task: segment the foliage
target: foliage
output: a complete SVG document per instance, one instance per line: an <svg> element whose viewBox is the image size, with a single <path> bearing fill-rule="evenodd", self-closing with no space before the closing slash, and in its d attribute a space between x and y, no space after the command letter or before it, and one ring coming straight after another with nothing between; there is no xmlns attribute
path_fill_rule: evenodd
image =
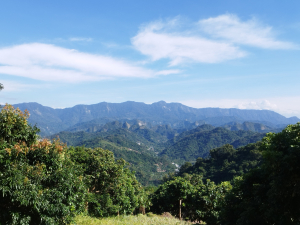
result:
<svg viewBox="0 0 300 225"><path fill-rule="evenodd" d="M86 190L80 174L80 170L70 159L66 153L66 148L57 141L52 143L46 140L37 141L36 128L33 128L27 124L28 113L23 113L19 110L7 105L2 110L0 114L1 137L0 154L0 224L68 224L76 214L84 210L84 202Z"/></svg>
<svg viewBox="0 0 300 225"><path fill-rule="evenodd" d="M6 104L2 109L0 113L0 144L2 148L8 147L12 147L15 143L20 142L24 142L29 147L37 138L37 133L40 130L35 126L33 127L28 124L27 120L29 116L29 113L26 109L23 113L19 108L15 109L13 106Z"/></svg>
<svg viewBox="0 0 300 225"><path fill-rule="evenodd" d="M190 200L190 196L195 192L195 188L188 179L187 179L180 177L176 177L175 179L168 181L161 185L159 187L152 197L152 202L153 206L151 207L151 211L155 213L159 213L168 212L175 216L178 216L179 202L181 200L183 200L183 204L182 209L183 214L187 214L185 212L189 210L189 204L187 204Z"/></svg>
<svg viewBox="0 0 300 225"><path fill-rule="evenodd" d="M85 177L88 177L87 186L89 187L88 210L90 215L99 217L116 215L120 214L124 214L124 215L132 213L137 207L148 207L150 204L144 191L140 184L136 179L133 173L126 168L124 168L125 164L125 161L121 159L116 161L112 152L98 148L92 149L81 147L71 147L68 152L72 157L70 158L83 168Z"/></svg>
<svg viewBox="0 0 300 225"><path fill-rule="evenodd" d="M270 132L263 140L260 149L263 154L263 160L261 166L244 175L242 179L236 180L232 192L227 195L222 214L222 224L300 224L300 167L299 163L300 155L300 123L296 124L287 126L282 132L275 134Z"/></svg>
<svg viewBox="0 0 300 225"><path fill-rule="evenodd" d="M223 182L218 185L208 179L204 184L201 176L197 175L187 175L184 177L174 177L174 179L168 181L161 185L153 195L152 200L153 205L151 208L155 213L170 212L173 216L178 216L180 200L182 201L181 208L181 212L184 218L195 221L204 221L210 224L217 224L221 208L221 205L226 193L232 188L229 182Z"/></svg>
<svg viewBox="0 0 300 225"><path fill-rule="evenodd" d="M182 165L176 176L182 176L186 173L191 174L198 174L202 175L204 180L209 179L217 183L224 181L228 181L232 180L234 176L240 176L259 166L261 162L262 155L259 149L261 142L256 142L258 143L251 144L235 149L232 145L226 144L221 147L210 150L209 157L204 159L202 158L198 158L193 166L189 161Z"/></svg>
<svg viewBox="0 0 300 225"><path fill-rule="evenodd" d="M215 224L219 224L220 212L222 208L222 204L224 200L226 194L230 191L232 187L229 181L225 181L227 182L222 182L218 185L208 179L205 184L198 186L192 200L193 202L192 206L196 209L196 213L192 219L199 221L204 221L210 225Z"/></svg>
<svg viewBox="0 0 300 225"><path fill-rule="evenodd" d="M125 160L116 161L111 151L100 149L91 149L83 147L68 148L58 140L53 140L52 143L46 139L37 141L37 129L28 125L27 120L29 114L13 108L7 104L0 113L1 140L0 151L0 224L69 224L76 214L88 210L89 215L98 216L105 216L121 214L130 214L138 207L148 208L150 203L145 192L131 171L125 167Z"/></svg>

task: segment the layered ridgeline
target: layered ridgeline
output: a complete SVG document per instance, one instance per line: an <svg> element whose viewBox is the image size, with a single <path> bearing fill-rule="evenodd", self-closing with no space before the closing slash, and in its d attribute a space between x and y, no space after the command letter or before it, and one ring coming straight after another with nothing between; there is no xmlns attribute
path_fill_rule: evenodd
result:
<svg viewBox="0 0 300 225"><path fill-rule="evenodd" d="M168 124L173 128L180 128L185 121L192 123L197 121L201 124L206 123L216 126L221 126L231 122L237 122L242 123L246 121L257 122L267 125L273 128L280 127L284 127L288 124L294 124L300 120L296 117L287 118L279 114L269 110L244 110L236 109L204 108L198 109L186 106L179 103L167 103L163 101L151 104L128 101L123 103L108 103L104 102L91 105L78 105L70 108L60 109L55 109L43 106L37 103L25 103L13 105L23 110L28 109L30 113L29 123L37 124L41 131L41 135L47 136L67 129L79 123L97 120L97 123L105 124L105 123L117 120L128 120L137 119L155 124Z"/></svg>
<svg viewBox="0 0 300 225"><path fill-rule="evenodd" d="M252 131L249 128L266 126L249 122L237 125L247 130L231 131L229 125L225 127L215 127L211 125L205 124L198 126L194 124L185 127L185 131L182 129L174 129L167 125L153 125L142 122L138 120L133 120L123 123L118 121L110 122L104 125L100 125L95 129L91 129L86 126L89 122L76 126L76 132L72 127L72 131L64 131L51 136L50 139L59 137L62 142L66 143L70 146L83 146L91 148L98 147L112 151L117 159L122 158L129 162L129 168L135 171L138 179L143 185L157 184L165 175L178 169L178 166L186 161L194 162L199 157L206 157L210 149L221 146L230 142L235 148L241 146L261 140L265 134ZM191 129L187 129L194 126L197 128Z"/></svg>

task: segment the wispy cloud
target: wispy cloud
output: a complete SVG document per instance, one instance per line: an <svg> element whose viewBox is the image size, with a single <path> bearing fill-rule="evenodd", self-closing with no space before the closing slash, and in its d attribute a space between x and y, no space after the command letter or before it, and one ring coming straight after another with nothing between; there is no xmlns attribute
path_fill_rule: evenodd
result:
<svg viewBox="0 0 300 225"><path fill-rule="evenodd" d="M0 93L11 92L19 92L26 91L38 88L44 88L44 85L28 84L26 84L18 82L7 80L0 80L0 84L1 82L4 86L4 88Z"/></svg>
<svg viewBox="0 0 300 225"><path fill-rule="evenodd" d="M264 25L255 18L247 21L241 21L236 15L230 14L227 14L198 21L199 28L205 32L212 35L214 37L225 39L232 43L253 46L261 48L272 49L291 49L296 48L296 45L290 42L286 42L277 40L276 39L272 26Z"/></svg>
<svg viewBox="0 0 300 225"><path fill-rule="evenodd" d="M280 41L276 39L272 27L261 24L258 20L254 19L247 21L241 21L236 15L227 14L216 17L206 19L195 22L187 22L179 18L165 21L158 21L152 22L141 27L137 35L131 39L133 46L143 54L148 56L154 61L162 59L169 59L171 67L186 62L211 63L217 63L246 56L247 52L241 48L245 45L268 49L294 49L298 47L294 44L289 42Z"/></svg>
<svg viewBox="0 0 300 225"><path fill-rule="evenodd" d="M93 38L78 37L73 37L68 39L71 41L77 42L75 41L84 42L89 42L93 41Z"/></svg>
<svg viewBox="0 0 300 225"><path fill-rule="evenodd" d="M177 74L183 72L180 70L161 70L163 71L159 71L155 74L160 75L164 75Z"/></svg>
<svg viewBox="0 0 300 225"><path fill-rule="evenodd" d="M46 81L57 81L72 82L89 81L107 79L125 77L147 78L155 76L160 73L137 66L132 63L119 59L111 57L81 52L72 49L68 49L52 45L39 43L30 43L0 49L0 73L5 74L19 76Z"/></svg>
<svg viewBox="0 0 300 225"><path fill-rule="evenodd" d="M225 42L210 40L200 36L191 35L187 35L183 33L173 32L169 31L171 27L176 27L176 24L168 22L164 23L160 21L149 24L142 28L136 36L132 38L132 43L135 48L142 53L151 57L153 61L165 58L170 59L170 65L172 66L191 61L206 63L216 63L245 56L245 52L242 51L237 47Z"/></svg>

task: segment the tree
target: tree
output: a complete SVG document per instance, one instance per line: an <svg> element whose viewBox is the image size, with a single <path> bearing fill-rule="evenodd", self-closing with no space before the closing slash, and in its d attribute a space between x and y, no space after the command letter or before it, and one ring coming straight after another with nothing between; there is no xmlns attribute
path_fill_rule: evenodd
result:
<svg viewBox="0 0 300 225"><path fill-rule="evenodd" d="M84 211L86 188L80 167L70 160L66 146L61 144L59 141L37 140L37 133L38 129L27 124L28 112L23 112L7 104L0 113L0 217L0 224L69 224L77 213Z"/></svg>
<svg viewBox="0 0 300 225"><path fill-rule="evenodd" d="M2 85L0 82L0 90L4 89L3 83Z"/></svg>
<svg viewBox="0 0 300 225"><path fill-rule="evenodd" d="M209 179L213 181L218 184L224 181L228 181L232 180L236 176L241 176L245 173L249 172L250 170L259 166L261 162L262 154L260 150L259 151L260 142L256 142L258 143L249 144L245 146L234 149L232 145L226 144L220 147L210 150L210 154L209 157L204 159L199 157L196 161L194 165L187 163L182 166L177 174L178 176L182 176L186 173L191 174L200 174L203 176L203 180Z"/></svg>
<svg viewBox="0 0 300 225"><path fill-rule="evenodd" d="M174 177L173 179L166 182L159 187L152 197L153 206L151 208L153 212L158 213L169 212L176 217L179 213L180 204L181 202L181 211L182 217L194 221L204 221L208 224L218 224L221 205L226 194L231 188L230 182L223 182L218 185L208 179L204 184L200 175L190 175L186 174L185 177Z"/></svg>
<svg viewBox="0 0 300 225"><path fill-rule="evenodd" d="M28 111L23 112L7 104L0 113L0 224L69 224L77 214L87 210L90 215L100 217L121 214L129 214L139 207L146 208L150 203L141 185L136 179L134 173L125 168L125 161L121 159L116 162L112 152L98 148L92 149L81 147L69 148L58 140L38 140L38 128L30 126L27 121L29 115Z"/></svg>
<svg viewBox="0 0 300 225"><path fill-rule="evenodd" d="M181 213L185 218L188 214L190 203L189 205L190 197L195 191L195 187L191 184L189 180L181 177L175 177L174 179L166 182L159 187L152 197L152 204L151 211L155 213L159 213L168 212L175 216L179 216L179 208L181 208Z"/></svg>
<svg viewBox="0 0 300 225"><path fill-rule="evenodd" d="M208 179L205 184L198 185L196 190L194 196L192 196L192 208L196 210L191 219L199 221L205 221L209 225L214 225L219 224L220 214L221 209L225 196L232 188L232 187L229 181L222 182L218 185Z"/></svg>
<svg viewBox="0 0 300 225"><path fill-rule="evenodd" d="M287 126L282 132L275 134L270 132L264 139L261 148L263 152L264 162L261 168L267 176L267 180L270 186L270 187L267 193L268 199L268 204L270 207L265 208L265 215L271 220L285 224L300 224L300 166L299 162L300 158L300 123Z"/></svg>
<svg viewBox="0 0 300 225"><path fill-rule="evenodd" d="M148 207L149 203L148 199L140 183L136 179L133 172L129 171L129 169L125 168L125 161L122 159L116 161L112 152L98 148L93 149L81 147L70 147L69 151L72 160L78 164L83 169L85 178L87 176L87 184L89 195L87 208L90 215L98 217L111 216L121 214L130 214L138 207Z"/></svg>
<svg viewBox="0 0 300 225"><path fill-rule="evenodd" d="M268 133L262 141L260 149L263 155L263 160L261 166L244 175L234 186L233 191L226 196L224 206L222 220L222 224L300 224L300 166L299 162L300 158L300 123L293 125L288 125L281 133Z"/></svg>
<svg viewBox="0 0 300 225"><path fill-rule="evenodd" d="M13 145L17 143L24 142L28 147L32 144L37 140L39 129L35 126L31 127L28 123L29 113L26 109L23 113L19 108L15 109L12 105L6 104L2 109L0 113L0 145L2 148L15 146Z"/></svg>

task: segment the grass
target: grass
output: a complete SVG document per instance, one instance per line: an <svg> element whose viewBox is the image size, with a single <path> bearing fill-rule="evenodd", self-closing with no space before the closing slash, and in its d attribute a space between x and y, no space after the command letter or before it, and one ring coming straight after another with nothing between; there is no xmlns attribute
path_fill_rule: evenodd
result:
<svg viewBox="0 0 300 225"><path fill-rule="evenodd" d="M153 214L149 213L151 214L145 215L140 214L136 216L131 215L129 216L124 216L105 218L101 218L99 219L81 215L76 217L74 225L142 225L177 225L175 224L182 225L191 225L192 223L184 221L181 221L171 216L166 217Z"/></svg>

